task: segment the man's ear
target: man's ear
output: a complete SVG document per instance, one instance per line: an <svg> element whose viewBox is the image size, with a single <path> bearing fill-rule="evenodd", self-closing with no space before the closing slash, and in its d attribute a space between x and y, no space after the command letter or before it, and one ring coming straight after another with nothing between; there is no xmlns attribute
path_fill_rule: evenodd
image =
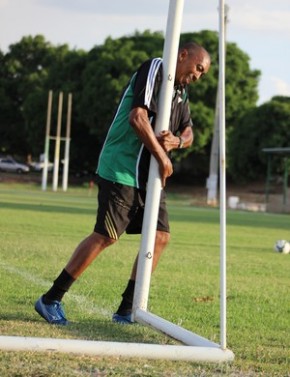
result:
<svg viewBox="0 0 290 377"><path fill-rule="evenodd" d="M179 61L181 62L187 57L188 53L188 51L184 49L180 51L179 56Z"/></svg>

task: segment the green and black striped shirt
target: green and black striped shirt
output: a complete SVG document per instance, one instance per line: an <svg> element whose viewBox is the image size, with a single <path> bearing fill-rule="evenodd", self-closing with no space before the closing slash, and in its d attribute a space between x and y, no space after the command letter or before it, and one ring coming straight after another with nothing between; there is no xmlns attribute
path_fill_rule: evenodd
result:
<svg viewBox="0 0 290 377"><path fill-rule="evenodd" d="M162 58L155 58L147 61L135 72L124 91L113 120L108 131L99 159L97 171L100 177L111 181L138 188L145 189L148 177L150 158L150 154L136 134L129 122L129 114L132 109L138 107L146 108L148 113L148 118L154 130L156 117L158 110L158 97L162 80ZM192 126L189 107L189 102L186 88L175 87L172 97L172 103L169 129L175 134L182 131L186 126Z"/></svg>

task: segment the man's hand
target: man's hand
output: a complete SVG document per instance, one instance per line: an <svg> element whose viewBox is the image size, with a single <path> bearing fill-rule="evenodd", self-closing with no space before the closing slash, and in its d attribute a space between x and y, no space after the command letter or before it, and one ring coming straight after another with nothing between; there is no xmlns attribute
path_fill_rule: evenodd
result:
<svg viewBox="0 0 290 377"><path fill-rule="evenodd" d="M181 137L183 141L183 145L182 148L187 148L191 146L194 138L193 131L191 126L186 126L188 127L185 127L181 133L180 132L180 137L174 136L172 132L168 130L163 131L158 135L156 137L159 143L165 152L167 153L174 149L178 149L180 145L180 138Z"/></svg>
<svg viewBox="0 0 290 377"><path fill-rule="evenodd" d="M166 179L172 175L173 173L173 167L171 162L167 155L165 155L164 158L158 161L159 167L159 173L160 175L162 188L164 188L166 184Z"/></svg>
<svg viewBox="0 0 290 377"><path fill-rule="evenodd" d="M164 131L163 131L158 135L156 136L158 141L162 147L165 152L169 152L173 149L177 149L179 145L180 141L180 139L176 136L174 136L172 132L168 130Z"/></svg>

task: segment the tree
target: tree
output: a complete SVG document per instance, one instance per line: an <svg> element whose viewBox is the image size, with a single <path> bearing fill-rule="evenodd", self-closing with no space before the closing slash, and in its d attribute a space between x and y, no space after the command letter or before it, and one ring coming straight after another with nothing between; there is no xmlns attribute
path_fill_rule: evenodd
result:
<svg viewBox="0 0 290 377"><path fill-rule="evenodd" d="M278 96L272 98L270 101L256 108L253 108L241 117L237 125L232 131L229 137L229 152L230 156L228 169L232 177L237 181L247 181L253 179L257 179L265 176L266 172L266 155L262 152L262 148L289 147L290 133L290 97L284 97ZM273 162L273 169L278 173L281 169L281 159Z"/></svg>
<svg viewBox="0 0 290 377"><path fill-rule="evenodd" d="M159 54L162 53L163 36L156 34L150 35L149 32L145 32L144 36L138 33L131 37L125 37L118 39L107 38L104 45L96 47L89 52L87 64L82 76L82 83L83 91L80 106L80 110L83 115L83 119L85 123L90 129L90 133L103 137L113 116L114 111L117 107L120 96L129 79L139 65L145 60L152 56L153 50Z"/></svg>
<svg viewBox="0 0 290 377"><path fill-rule="evenodd" d="M146 31L142 33L137 32L133 35L116 39L108 38L103 45L96 46L88 52L77 50L70 50L67 45L53 46L41 36L25 37L19 42L11 46L7 55L0 54L1 65L0 106L0 150L5 153L30 154L37 156L43 151L48 91L53 89L54 97L52 123L52 133L54 133L57 115L57 95L62 90L64 94L73 93L71 160L70 166L79 169L93 170L95 168L99 151L119 101L120 95L132 74L143 60L156 56L162 56L164 38L162 33ZM198 33L186 33L181 35L181 43L194 40L204 46L211 54L212 66L205 79L200 80L190 87L190 102L195 132L195 142L192 148L176 155L180 159L185 157L188 175L207 175L209 152L212 135L218 73L218 37L216 32L205 30ZM255 107L259 72L250 69L248 56L241 51L235 44L227 44L227 80L226 85L227 99L227 122L228 130L235 129L241 116L250 108ZM65 118L65 105L63 113Z"/></svg>
<svg viewBox="0 0 290 377"><path fill-rule="evenodd" d="M82 127L87 130L90 142L94 141L94 145L91 145L91 154L90 162L87 167L88 170L93 170L96 165L96 161L109 126L117 107L120 96L129 79L136 69L144 60L148 59L152 56L162 56L163 37L161 33L152 33L146 31L143 33L136 33L132 36L124 37L114 40L111 38L107 38L104 45L95 47L88 53L85 67L81 76L81 83L82 91L77 106L77 113L82 122ZM82 161L89 160L83 154Z"/></svg>
<svg viewBox="0 0 290 377"><path fill-rule="evenodd" d="M195 127L195 141L192 147L184 152L184 156L189 155L181 164L187 165L186 169L188 174L206 177L208 173L209 165L210 146L213 135L214 117L216 96L218 81L218 33L205 30L198 33L187 33L181 35L181 43L193 40L205 47L211 56L211 67L205 78L200 80L190 87L191 108L193 120ZM228 135L237 125L239 119L250 109L256 106L256 102L258 98L258 80L261 72L257 70L251 70L250 65L250 57L238 48L236 44L232 43L227 43L226 52L226 130ZM187 161L191 159L191 164Z"/></svg>
<svg viewBox="0 0 290 377"><path fill-rule="evenodd" d="M0 113L2 114L0 134L1 132L0 147L2 152L22 155L26 155L30 151L31 145L28 131L30 129L27 122L31 120L25 115L25 102L29 100L29 96L37 97L37 93L42 90L45 79L47 75L47 71L51 63L50 56L50 44L46 42L42 36L33 37L23 37L20 42L10 46L9 51L5 56L2 56L2 63L1 82L3 102L0 102ZM34 106L33 118L39 109L37 106Z"/></svg>
<svg viewBox="0 0 290 377"><path fill-rule="evenodd" d="M69 93L73 94L72 134L71 153L71 163L80 159L79 152L80 148L75 144L89 143L88 130L84 130L85 126L78 108L79 101L82 96L82 88L80 78L86 64L86 54L83 50L74 51L70 51L66 45L55 47L51 52L53 59L45 79L40 87L35 86L35 90L27 95L24 105L24 112L27 128L27 137L29 140L30 150L33 155L37 156L41 153L43 153L44 145L45 128L47 112L47 102L49 89L53 91L52 121L51 124L51 135L54 136L56 132L59 93L63 91L62 134L63 137L65 134L65 130L67 111L67 102Z"/></svg>

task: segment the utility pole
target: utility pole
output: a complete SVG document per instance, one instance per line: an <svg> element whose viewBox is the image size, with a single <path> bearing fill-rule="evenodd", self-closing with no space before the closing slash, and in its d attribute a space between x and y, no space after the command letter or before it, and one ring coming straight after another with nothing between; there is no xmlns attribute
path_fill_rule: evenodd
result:
<svg viewBox="0 0 290 377"><path fill-rule="evenodd" d="M207 204L213 206L217 206L217 197L218 177L219 155L219 90L220 82L218 82L218 85L216 97L216 102L214 124L214 129L212 142L211 147L210 163L209 176L206 183L207 193ZM226 28L228 21L228 15L229 7L225 3L224 10L225 10L224 15L225 38L226 40Z"/></svg>

